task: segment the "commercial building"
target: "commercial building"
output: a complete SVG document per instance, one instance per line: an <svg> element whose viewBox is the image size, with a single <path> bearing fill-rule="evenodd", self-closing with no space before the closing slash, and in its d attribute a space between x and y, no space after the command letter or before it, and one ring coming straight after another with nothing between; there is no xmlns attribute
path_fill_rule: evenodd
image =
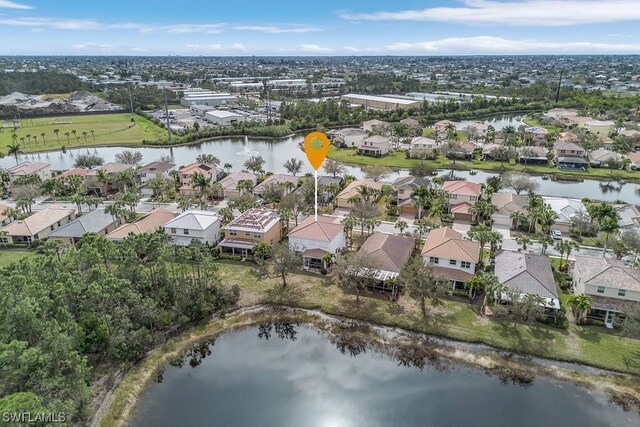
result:
<svg viewBox="0 0 640 427"><path fill-rule="evenodd" d="M341 96L341 98L351 103L351 104L360 105L368 108L384 110L393 110L401 108L417 108L421 106L422 102L414 99L396 98L389 96L378 96L358 94L352 94L346 94Z"/></svg>
<svg viewBox="0 0 640 427"><path fill-rule="evenodd" d="M217 110L213 110L205 113L204 116L205 120L213 124L222 126L227 125L232 125L241 122L245 122L245 116L240 114L229 111Z"/></svg>
<svg viewBox="0 0 640 427"><path fill-rule="evenodd" d="M233 105L237 104L238 99L237 96L229 93L218 93L207 91L198 91L196 92L184 92L183 96L180 101L181 105L186 106L196 105L212 106Z"/></svg>

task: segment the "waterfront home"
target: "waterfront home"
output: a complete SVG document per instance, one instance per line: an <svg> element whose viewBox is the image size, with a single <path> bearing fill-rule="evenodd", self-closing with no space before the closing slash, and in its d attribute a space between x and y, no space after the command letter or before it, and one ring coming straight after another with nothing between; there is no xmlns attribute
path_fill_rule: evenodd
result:
<svg viewBox="0 0 640 427"><path fill-rule="evenodd" d="M542 198L544 203L550 207L558 216L558 218L551 228L556 229L564 233L568 233L572 225L572 218L580 213L586 213L587 211L581 200L558 197L543 196Z"/></svg>
<svg viewBox="0 0 640 427"><path fill-rule="evenodd" d="M422 251L423 260L426 264L430 264L437 275L449 280L453 289L464 289L464 283L470 279L475 273L478 262L480 258L480 243L464 239L462 234L449 227L441 227L430 231L425 241Z"/></svg>
<svg viewBox="0 0 640 427"><path fill-rule="evenodd" d="M33 241L46 239L50 233L63 226L75 218L75 209L68 208L54 205L34 213L25 219L12 222L0 230L0 243L10 244L21 243L26 243L31 244Z"/></svg>
<svg viewBox="0 0 640 427"><path fill-rule="evenodd" d="M531 127L528 127L523 130L528 135L529 135L536 145L541 145L545 143L547 139L549 133L547 129L540 127L535 126Z"/></svg>
<svg viewBox="0 0 640 427"><path fill-rule="evenodd" d="M630 169L635 171L640 169L640 152L635 151L637 152L633 152L626 154L626 158L628 158L630 162L629 165Z"/></svg>
<svg viewBox="0 0 640 427"><path fill-rule="evenodd" d="M640 231L640 212L636 206L632 204L623 204L621 205L615 205L614 208L618 218L618 225L621 231L624 230L634 229L635 230Z"/></svg>
<svg viewBox="0 0 640 427"><path fill-rule="evenodd" d="M484 145L482 151L482 156L484 160L494 160L495 156L493 152L496 150L501 150L506 147L505 146L500 144L491 143L489 144Z"/></svg>
<svg viewBox="0 0 640 427"><path fill-rule="evenodd" d="M408 118L400 120L400 123L410 129L418 129L422 130L422 128L419 121L413 118Z"/></svg>
<svg viewBox="0 0 640 427"><path fill-rule="evenodd" d="M128 164L111 162L92 170L91 170L84 175L85 179L85 185L88 192L96 192L99 194L105 194L112 190L118 180L118 175L123 172L128 171L133 171L133 166ZM104 180L99 180L100 174L104 174L105 178Z"/></svg>
<svg viewBox="0 0 640 427"><path fill-rule="evenodd" d="M373 190L378 191L382 189L383 184L379 182L375 182L370 180L354 180L341 191L336 197L336 204L338 208L346 208L350 209L353 205L351 200L353 197L360 196L359 189L361 187L367 187Z"/></svg>
<svg viewBox="0 0 640 427"><path fill-rule="evenodd" d="M601 148L590 152L588 155L589 162L594 166L599 167L601 166L608 167L611 163L619 166L620 168L622 165L622 155L607 149Z"/></svg>
<svg viewBox="0 0 640 427"><path fill-rule="evenodd" d="M571 157L557 157L553 160L558 169L565 170L577 170L586 171L589 165L588 161L581 157L569 156Z"/></svg>
<svg viewBox="0 0 640 427"><path fill-rule="evenodd" d="M606 328L612 328L616 317L624 314L640 303L640 269L626 266L622 261L599 257L593 257L575 256L575 263L573 273L574 293L590 295L592 308L587 317L603 321Z"/></svg>
<svg viewBox="0 0 640 427"><path fill-rule="evenodd" d="M571 132L561 132L558 136L556 140L556 142L565 143L570 142L574 143L578 143L580 141L580 137L575 133Z"/></svg>
<svg viewBox="0 0 640 427"><path fill-rule="evenodd" d="M140 219L132 223L124 224L111 232L106 236L108 240L116 241L120 241L131 235L137 235L147 233L153 233L159 230L163 230L163 226L174 218L178 216L178 214L167 210L163 208L159 208L152 211L147 215Z"/></svg>
<svg viewBox="0 0 640 427"><path fill-rule="evenodd" d="M367 133L363 130L358 128L347 128L338 130L334 133L333 140L339 147L346 148L356 147L359 146L362 140L367 137Z"/></svg>
<svg viewBox="0 0 640 427"><path fill-rule="evenodd" d="M280 223L280 218L276 211L262 208L253 208L244 212L224 227L224 239L219 245L223 252L239 255L243 257L253 254L253 249L256 244L261 243L266 243L272 246L278 243L282 237L282 226Z"/></svg>
<svg viewBox="0 0 640 427"><path fill-rule="evenodd" d="M113 217L112 215L106 212L104 208L99 208L90 211L59 228L49 234L49 239L54 239L59 240L65 244L74 245L79 242L86 233L96 233L102 235L106 235L122 224L122 219Z"/></svg>
<svg viewBox="0 0 640 427"><path fill-rule="evenodd" d="M411 196L413 189L420 185L428 188L430 185L430 180L427 178L423 178L415 177L410 175L410 176L397 178L392 185L396 195L396 203L400 214L410 215L413 217L417 216L418 211L412 200Z"/></svg>
<svg viewBox="0 0 640 427"><path fill-rule="evenodd" d="M526 207L529 202L529 197L524 195L518 195L514 193L502 192L492 194L491 199L491 204L495 206L498 210L491 216L492 221L495 225L513 227L515 223L511 215L515 212L526 214Z"/></svg>
<svg viewBox="0 0 640 427"><path fill-rule="evenodd" d="M467 138L471 141L475 141L480 140L484 141L486 138L490 126L484 123L477 122L467 126Z"/></svg>
<svg viewBox="0 0 640 427"><path fill-rule="evenodd" d="M390 288L386 282L391 279L397 278L405 266L410 260L415 242L415 238L411 237L374 232L367 239L357 253L364 255L373 262L376 268L370 289L377 291L393 291L396 287Z"/></svg>
<svg viewBox="0 0 640 427"><path fill-rule="evenodd" d="M73 168L64 171L54 177L57 179L62 180L75 176L84 177L89 171L89 169L81 168Z"/></svg>
<svg viewBox="0 0 640 427"><path fill-rule="evenodd" d="M176 165L174 163L166 162L155 161L145 165L138 169L136 174L139 182L145 184L149 181L156 178L163 178L165 179L170 178L170 172L174 170Z"/></svg>
<svg viewBox="0 0 640 427"><path fill-rule="evenodd" d="M220 179L219 183L223 190L223 196L225 199L234 200L238 198L246 192L244 191L251 191L244 188L238 188L238 184L242 181L252 181L252 189L256 184L257 180L257 176L252 173L246 172L235 172L231 173L221 180Z"/></svg>
<svg viewBox="0 0 640 427"><path fill-rule="evenodd" d="M420 136L412 138L410 145L410 158L427 158L435 153L437 156L437 152L433 151L437 149L438 145L435 139Z"/></svg>
<svg viewBox="0 0 640 427"><path fill-rule="evenodd" d="M501 251L496 255L494 273L500 283L508 290L517 292L522 298L526 295L535 295L541 297L541 304L544 308L547 315L554 317L560 308L560 304L555 281L550 261L547 256L513 251ZM501 295L501 301L509 301L506 292Z"/></svg>
<svg viewBox="0 0 640 427"><path fill-rule="evenodd" d="M599 120L591 120L583 123L583 127L591 133L600 136L608 136L612 133L615 128L615 122L610 120L603 121Z"/></svg>
<svg viewBox="0 0 640 427"><path fill-rule="evenodd" d="M284 174L273 174L268 176L261 182L253 188L253 194L257 197L262 197L265 192L274 187L282 189L283 195L287 195L297 187L299 182L299 178L292 175Z"/></svg>
<svg viewBox="0 0 640 427"><path fill-rule="evenodd" d="M308 217L292 230L288 234L289 247L293 250L300 252L303 258L303 265L305 269L316 269L327 268L327 264L324 258L329 254L337 255L344 249L346 241L344 230L344 226L339 222L339 218L319 215L317 221L313 215Z"/></svg>
<svg viewBox="0 0 640 427"><path fill-rule="evenodd" d="M573 142L563 142L557 141L554 145L553 149L553 153L555 158L564 157L577 157L582 158L585 154L585 149L581 146Z"/></svg>
<svg viewBox="0 0 640 427"><path fill-rule="evenodd" d="M358 154L379 157L383 156L389 153L391 149L391 145L390 140L388 137L380 135L373 135L362 140L358 146L357 150Z"/></svg>
<svg viewBox="0 0 640 427"><path fill-rule="evenodd" d="M19 177L31 175L35 175L39 177L43 181L51 178L52 176L50 167L50 163L32 162L24 162L14 166L10 167L5 170L8 172L10 178L10 182L12 182Z"/></svg>
<svg viewBox="0 0 640 427"><path fill-rule="evenodd" d="M481 184L463 180L455 180L453 181L445 181L442 185L442 189L449 195L449 204L453 205L464 202L473 203L478 200L481 194Z"/></svg>
<svg viewBox="0 0 640 427"><path fill-rule="evenodd" d="M324 204L328 203L336 194L339 189L342 182L343 178L336 176L318 176L318 193L319 203Z"/></svg>
<svg viewBox="0 0 640 427"><path fill-rule="evenodd" d="M475 144L467 142L456 144L447 152L447 158L452 159L466 160L470 160L473 158L473 154L476 148Z"/></svg>
<svg viewBox="0 0 640 427"><path fill-rule="evenodd" d="M182 213L164 224L164 232L170 236L174 244L180 246L188 246L193 240L197 240L205 244L213 246L219 241L220 235L220 228L221 222L218 216L214 213L209 211L191 210Z"/></svg>
<svg viewBox="0 0 640 427"><path fill-rule="evenodd" d="M545 148L541 146L526 146L517 148L518 156L518 160L520 164L529 165L542 165L546 166L549 162L547 155L549 151Z"/></svg>
<svg viewBox="0 0 640 427"><path fill-rule="evenodd" d="M366 121L362 123L362 130L367 133L371 133L383 135L388 135L390 128L390 123L376 119Z"/></svg>
<svg viewBox="0 0 640 427"><path fill-rule="evenodd" d="M178 174L180 185L179 191L182 196L187 197L199 195L199 188L194 186L193 179L194 175L199 174L210 180L211 183L216 182L218 173L216 164L197 162L183 167L179 169Z"/></svg>
<svg viewBox="0 0 640 427"><path fill-rule="evenodd" d="M436 122L433 127L436 133L436 135L437 139L442 140L446 138L447 134L447 128L451 125L455 126L455 123L449 120L441 120L437 122Z"/></svg>

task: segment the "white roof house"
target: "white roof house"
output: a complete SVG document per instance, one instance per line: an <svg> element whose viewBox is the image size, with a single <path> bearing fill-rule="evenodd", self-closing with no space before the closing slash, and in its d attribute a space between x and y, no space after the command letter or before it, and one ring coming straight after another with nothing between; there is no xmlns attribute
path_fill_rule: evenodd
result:
<svg viewBox="0 0 640 427"><path fill-rule="evenodd" d="M220 231L220 219L215 213L207 211L192 210L184 212L164 225L165 233L171 236L176 245L185 246L189 245L194 239L206 244L213 245L219 241Z"/></svg>

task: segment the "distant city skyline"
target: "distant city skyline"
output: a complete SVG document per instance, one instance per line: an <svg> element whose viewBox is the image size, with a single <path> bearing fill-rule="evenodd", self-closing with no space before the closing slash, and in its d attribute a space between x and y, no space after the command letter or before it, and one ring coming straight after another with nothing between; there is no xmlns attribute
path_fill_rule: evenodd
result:
<svg viewBox="0 0 640 427"><path fill-rule="evenodd" d="M275 2L248 0L241 2L208 2L189 0L167 3L163 2L114 0L100 4L84 1L0 0L0 55L163 55L206 56L283 55L495 55L560 54L640 54L640 0L495 0L423 1L409 0L392 3L379 0L306 2L286 0Z"/></svg>

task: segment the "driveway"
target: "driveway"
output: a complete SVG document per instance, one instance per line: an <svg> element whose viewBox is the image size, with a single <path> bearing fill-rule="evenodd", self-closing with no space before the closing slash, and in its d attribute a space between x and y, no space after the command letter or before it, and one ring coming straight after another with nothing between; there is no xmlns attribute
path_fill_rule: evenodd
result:
<svg viewBox="0 0 640 427"><path fill-rule="evenodd" d="M467 234L471 227L471 223L467 222L454 221L452 227L454 230L459 232L465 235Z"/></svg>

